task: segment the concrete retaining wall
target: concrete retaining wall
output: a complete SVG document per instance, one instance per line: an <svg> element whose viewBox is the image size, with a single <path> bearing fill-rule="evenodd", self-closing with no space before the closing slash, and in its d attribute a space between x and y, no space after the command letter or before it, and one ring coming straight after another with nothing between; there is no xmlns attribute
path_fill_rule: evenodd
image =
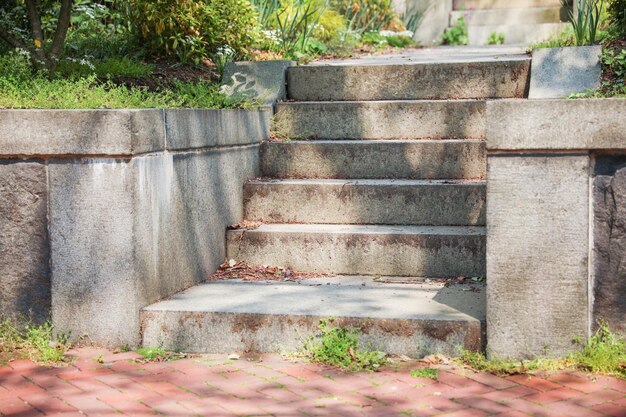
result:
<svg viewBox="0 0 626 417"><path fill-rule="evenodd" d="M270 113L270 109L257 111L221 110L178 110L0 111L0 314L9 316L30 315L39 322L50 316L59 330L71 330L75 338L85 334L94 341L110 345L139 344L139 308L198 283L213 272L225 257L225 227L243 219L242 186L245 181L258 175L258 144L268 137Z"/></svg>
<svg viewBox="0 0 626 417"><path fill-rule="evenodd" d="M626 313L626 270L623 265L626 251L626 101L620 99L550 100L532 101L510 100L487 103L488 184L487 189L487 330L488 352L491 356L520 358L546 354L561 355L575 348L572 339L577 336L585 338L594 330L599 320L605 320L613 330L623 332Z"/></svg>

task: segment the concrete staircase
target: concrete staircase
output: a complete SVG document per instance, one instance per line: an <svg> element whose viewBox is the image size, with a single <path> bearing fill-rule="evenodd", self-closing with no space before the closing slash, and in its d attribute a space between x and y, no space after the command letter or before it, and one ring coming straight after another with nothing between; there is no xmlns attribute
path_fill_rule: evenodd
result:
<svg viewBox="0 0 626 417"><path fill-rule="evenodd" d="M460 16L464 16L468 25L470 45L486 45L490 35L494 33L503 34L506 44L512 44L527 45L531 43L548 39L563 32L568 27L566 12L562 6L560 0L455 0L454 10L450 15L450 26L454 25Z"/></svg>
<svg viewBox="0 0 626 417"><path fill-rule="evenodd" d="M321 317L337 317L337 324L361 328L362 342L392 353L418 356L434 352L454 354L458 345L479 350L484 344L484 289L479 282L449 285L449 279L485 276L485 100L526 95L530 62L526 55L498 55L473 59L449 57L446 62L428 62L427 51L408 56L319 64L290 68L288 77L290 101L277 104L276 120L282 134L299 140L263 143L260 155L262 177L244 185L245 219L262 223L259 228L227 231L227 257L253 264L279 265L300 271L338 275L295 282L260 282L226 281L205 283L143 310L142 317L144 345L158 344L187 351L224 352L235 350L276 351L299 348L303 337L315 331Z"/></svg>

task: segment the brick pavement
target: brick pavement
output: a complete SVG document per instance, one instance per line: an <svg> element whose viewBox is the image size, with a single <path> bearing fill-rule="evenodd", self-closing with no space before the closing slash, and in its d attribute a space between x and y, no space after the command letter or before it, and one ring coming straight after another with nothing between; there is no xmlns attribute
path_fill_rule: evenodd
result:
<svg viewBox="0 0 626 417"><path fill-rule="evenodd" d="M545 416L598 417L603 416L626 417L626 381L605 377L593 377L577 372L561 372L532 377L521 375L504 378L462 369L442 369L437 381L410 376L411 364L380 372L345 373L329 367L313 364L291 362L274 355L264 355L261 361L227 361L225 355L212 355L163 363L136 363L136 353L113 354L105 350L82 348L71 352L75 359L73 366L58 368L44 368L25 360L14 361L7 366L0 366L0 414L4 416L107 416L120 415L143 416L149 415L230 417L235 416L379 416L514 417Z"/></svg>

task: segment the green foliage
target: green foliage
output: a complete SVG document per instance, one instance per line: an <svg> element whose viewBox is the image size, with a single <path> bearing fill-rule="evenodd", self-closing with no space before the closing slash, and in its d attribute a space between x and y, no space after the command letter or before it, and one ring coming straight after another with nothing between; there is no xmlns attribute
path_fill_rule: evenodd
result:
<svg viewBox="0 0 626 417"><path fill-rule="evenodd" d="M456 46L461 45L468 45L469 39L467 24L464 17L462 16L457 19L457 21L454 26L449 28L444 31L442 38L442 43L446 45Z"/></svg>
<svg viewBox="0 0 626 417"><path fill-rule="evenodd" d="M530 44L528 49L531 51L541 48L558 48L571 46L575 46L575 36L572 28L568 27L565 31L558 35L547 40L533 43Z"/></svg>
<svg viewBox="0 0 626 417"><path fill-rule="evenodd" d="M487 43L488 42L489 45L499 45L504 44L505 40L505 34L501 33L494 32L489 35Z"/></svg>
<svg viewBox="0 0 626 417"><path fill-rule="evenodd" d="M612 27L615 31L617 35L626 35L626 0L608 0L608 5L607 9L608 13L608 20Z"/></svg>
<svg viewBox="0 0 626 417"><path fill-rule="evenodd" d="M438 369L426 368L421 368L419 369L415 369L410 372L410 375L414 377L428 378L429 379L437 380L438 376Z"/></svg>
<svg viewBox="0 0 626 417"><path fill-rule="evenodd" d="M102 60L95 60L91 62L85 59L68 59L59 63L58 74L67 77L85 77L90 75L94 75L99 79L105 80L120 77L145 78L153 74L154 67L153 65L123 57L124 58L109 58Z"/></svg>
<svg viewBox="0 0 626 417"><path fill-rule="evenodd" d="M603 8L604 0L576 0L577 10L575 15L573 8L568 6L567 0L562 0L565 7L568 7L568 19L574 31L575 42L577 46L590 45L596 42Z"/></svg>
<svg viewBox="0 0 626 417"><path fill-rule="evenodd" d="M377 31L388 28L392 23L396 17L395 13L390 0L332 0L331 6L345 17L348 22L348 29L360 32Z"/></svg>
<svg viewBox="0 0 626 417"><path fill-rule="evenodd" d="M344 23L333 11L329 9L327 0L269 0L252 0L260 16L260 23L263 28L260 48L282 53L286 58L297 59L302 57L307 53L323 47L324 42L310 45L316 33L321 41L330 40ZM326 26L319 24L323 20Z"/></svg>
<svg viewBox="0 0 626 417"><path fill-rule="evenodd" d="M328 4L326 0L321 1L313 0L288 0L277 13L275 23L279 35L281 51L289 58L299 58L306 50L308 44L312 38L313 31Z"/></svg>
<svg viewBox="0 0 626 417"><path fill-rule="evenodd" d="M14 52L0 58L0 108L72 109L109 108L247 108L255 106L256 102L224 95L219 92L219 86L206 82L191 83L176 81L170 86L151 91L144 88L129 88L115 84L111 81L99 79L95 74L84 76L79 73L68 73L65 78L50 78L40 73L34 73L27 57ZM152 70L143 64L138 64L121 60L111 60L94 69L106 78L120 76L125 71L136 71L135 75Z"/></svg>
<svg viewBox="0 0 626 417"><path fill-rule="evenodd" d="M54 327L51 323L47 322L42 325L38 325L28 324L22 327L19 327L8 320L0 322L0 361L4 361L21 358L28 358L35 362L47 365L57 364L63 362L65 358L65 354L69 348L68 337L63 334L54 335Z"/></svg>
<svg viewBox="0 0 626 417"><path fill-rule="evenodd" d="M571 354L569 358L579 369L590 372L617 376L626 379L626 340L619 336L612 333L606 324L601 324L596 333L583 345L582 350Z"/></svg>
<svg viewBox="0 0 626 417"><path fill-rule="evenodd" d="M386 353L374 350L361 350L358 345L359 330L355 329L351 330L349 329L332 326L333 320L321 320L319 327L320 334L317 336L312 336L305 344L305 354L311 361L324 363L339 367L348 370L375 370L380 368L380 366L386 363Z"/></svg>
<svg viewBox="0 0 626 417"><path fill-rule="evenodd" d="M168 352L164 349L159 347L154 347L156 348L141 348L137 350L137 353L143 357L145 359L150 360L154 360L160 357L166 357Z"/></svg>
<svg viewBox="0 0 626 417"><path fill-rule="evenodd" d="M126 9L131 24L145 41L152 52L157 55L175 56L182 62L199 62L219 52L221 48L228 48L241 57L246 56L257 37L258 20L256 10L248 0L125 0L129 3Z"/></svg>
<svg viewBox="0 0 626 417"><path fill-rule="evenodd" d="M365 32L362 36L362 42L379 48L387 46L390 46L398 48L404 48L415 45L415 42L412 38L412 32L403 32L381 31L379 32L374 31L370 32Z"/></svg>
<svg viewBox="0 0 626 417"><path fill-rule="evenodd" d="M507 359L486 359L483 353L459 349L461 355L458 360L463 363L475 369L501 375L508 374L532 373L538 371L548 371L573 368L589 372L611 375L626 379L626 341L621 337L612 333L606 325L601 324L597 332L583 343L579 340L573 341L582 345L579 351L570 353L564 358L558 358L540 357L530 360L515 361Z"/></svg>
<svg viewBox="0 0 626 417"><path fill-rule="evenodd" d="M616 81L623 86L625 81L626 73L626 49L622 49L618 52L612 49L603 49L601 56L601 61L604 68L605 72L609 72L616 75Z"/></svg>

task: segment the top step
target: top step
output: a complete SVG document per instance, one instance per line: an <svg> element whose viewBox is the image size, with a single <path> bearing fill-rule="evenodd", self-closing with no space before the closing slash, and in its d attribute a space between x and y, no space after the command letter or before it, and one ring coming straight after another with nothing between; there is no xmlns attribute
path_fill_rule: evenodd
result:
<svg viewBox="0 0 626 417"><path fill-rule="evenodd" d="M374 57L341 61L322 61L303 66L288 68L288 99L299 101L352 101L407 100L471 99L508 98L524 98L527 90L530 67L530 58L524 54L486 54L478 57L470 55L464 56L445 55L436 50L423 50L402 55ZM433 57L440 57L436 61ZM429 51L434 53L429 56Z"/></svg>
<svg viewBox="0 0 626 417"><path fill-rule="evenodd" d="M454 10L481 9L512 8L541 7L561 7L561 0L454 0Z"/></svg>

